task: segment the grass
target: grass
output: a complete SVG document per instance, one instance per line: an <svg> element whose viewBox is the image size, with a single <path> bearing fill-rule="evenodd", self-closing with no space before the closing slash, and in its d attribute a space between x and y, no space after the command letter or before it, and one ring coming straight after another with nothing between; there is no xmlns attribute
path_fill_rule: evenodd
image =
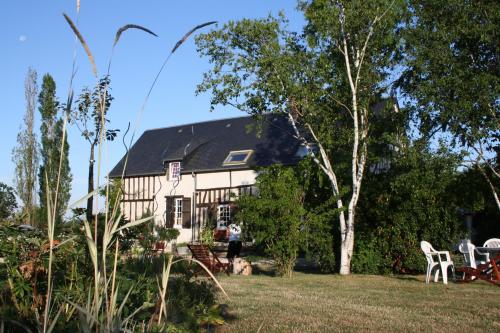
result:
<svg viewBox="0 0 500 333"><path fill-rule="evenodd" d="M221 327L219 332L302 332L450 332L454 331L471 332L500 332L500 289L485 282L476 282L468 284L456 284L452 282L447 287L441 283L424 284L424 276L387 276L355 275L349 276L295 273L291 279L282 278L265 275L241 276L233 276L222 278L221 283L231 298L228 309L227 324Z"/></svg>

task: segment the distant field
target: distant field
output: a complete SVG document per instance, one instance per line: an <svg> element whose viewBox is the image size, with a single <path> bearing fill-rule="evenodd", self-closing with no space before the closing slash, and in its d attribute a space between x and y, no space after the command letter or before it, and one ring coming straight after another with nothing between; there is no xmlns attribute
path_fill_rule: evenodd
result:
<svg viewBox="0 0 500 333"><path fill-rule="evenodd" d="M426 285L421 276L380 276L358 275L348 276L297 273L290 279L262 275L221 277L221 282L231 298L227 323L217 331L222 332L264 332L456 332L500 332L500 288L483 282L476 282L468 284L456 284L452 282L447 286L434 283Z"/></svg>

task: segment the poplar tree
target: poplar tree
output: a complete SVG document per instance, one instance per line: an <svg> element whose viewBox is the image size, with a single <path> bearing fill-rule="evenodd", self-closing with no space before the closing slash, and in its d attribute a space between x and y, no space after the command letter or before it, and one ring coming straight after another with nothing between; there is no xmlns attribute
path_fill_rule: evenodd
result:
<svg viewBox="0 0 500 333"><path fill-rule="evenodd" d="M42 215L41 218L43 222L47 217L47 200L50 200L52 205L57 204L56 215L56 220L61 221L70 197L71 183L72 178L68 158L69 147L66 136L64 141L62 141L64 128L63 127L63 119L59 116L60 104L57 99L56 94L56 83L49 74L44 74L41 90L39 97L39 109L41 116L41 163L39 171L39 196Z"/></svg>
<svg viewBox="0 0 500 333"><path fill-rule="evenodd" d="M35 221L34 216L34 209L36 205L36 177L39 161L38 143L34 129L35 121L35 111L38 91L37 86L37 72L33 69L29 67L25 81L25 92L26 108L22 126L17 136L17 145L12 152L12 159L15 164L15 171L14 184L19 198L22 204L22 211L24 223L33 225Z"/></svg>

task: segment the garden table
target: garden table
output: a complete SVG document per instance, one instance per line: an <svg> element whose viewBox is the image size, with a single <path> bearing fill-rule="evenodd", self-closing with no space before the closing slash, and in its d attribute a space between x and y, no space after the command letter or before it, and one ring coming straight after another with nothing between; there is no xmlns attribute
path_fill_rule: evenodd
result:
<svg viewBox="0 0 500 333"><path fill-rule="evenodd" d="M500 275L499 268L498 264L500 264L500 247L477 247L477 251L478 251L482 253L488 253L490 258L490 263L492 267L492 274L495 274L491 277L494 278L499 284L500 282Z"/></svg>
<svg viewBox="0 0 500 333"><path fill-rule="evenodd" d="M482 253L488 253L490 258L489 262L482 264L478 265L477 268L465 267L456 270L464 273L464 282L468 282L472 281L477 278L481 279L496 285L500 286L500 247L476 247L477 252Z"/></svg>

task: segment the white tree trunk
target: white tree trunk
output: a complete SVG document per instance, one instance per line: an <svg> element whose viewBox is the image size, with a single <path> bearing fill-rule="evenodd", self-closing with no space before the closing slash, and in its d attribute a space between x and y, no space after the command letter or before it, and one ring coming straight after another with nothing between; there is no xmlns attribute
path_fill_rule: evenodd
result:
<svg viewBox="0 0 500 333"><path fill-rule="evenodd" d="M333 195L337 197L337 207L340 211L338 220L340 227L341 238L340 247L341 252L340 261L340 274L345 275L350 274L350 267L354 246L354 234L355 212L358 201L367 158L368 116L369 108L359 105L358 93L359 89L358 85L361 78L361 70L367 50L370 39L373 33L373 26L382 19L389 8L380 16L376 16L369 27L368 33L361 47L353 47L345 30L345 15L343 6L339 2L340 10L339 20L341 29L341 39L338 47L344 58L347 76L351 92L351 110L343 103L339 103L350 111L353 119L353 139L351 167L352 185L352 191L347 211L347 218L344 204L340 195L340 187L330 158L310 125L306 122L305 124L318 146L320 154L318 157L312 149L310 152L314 161L329 178L333 191ZM309 148L309 142L298 130L294 115L300 115L299 111L295 110L294 114L288 113L289 119L297 137ZM295 108L292 100L291 109ZM349 53L350 48L352 53Z"/></svg>
<svg viewBox="0 0 500 333"><path fill-rule="evenodd" d="M350 265L353 253L354 243L354 211L348 213L348 219L346 225L346 229L341 238L341 247L340 245L341 252L340 265L340 269L339 273L342 275L350 275Z"/></svg>

